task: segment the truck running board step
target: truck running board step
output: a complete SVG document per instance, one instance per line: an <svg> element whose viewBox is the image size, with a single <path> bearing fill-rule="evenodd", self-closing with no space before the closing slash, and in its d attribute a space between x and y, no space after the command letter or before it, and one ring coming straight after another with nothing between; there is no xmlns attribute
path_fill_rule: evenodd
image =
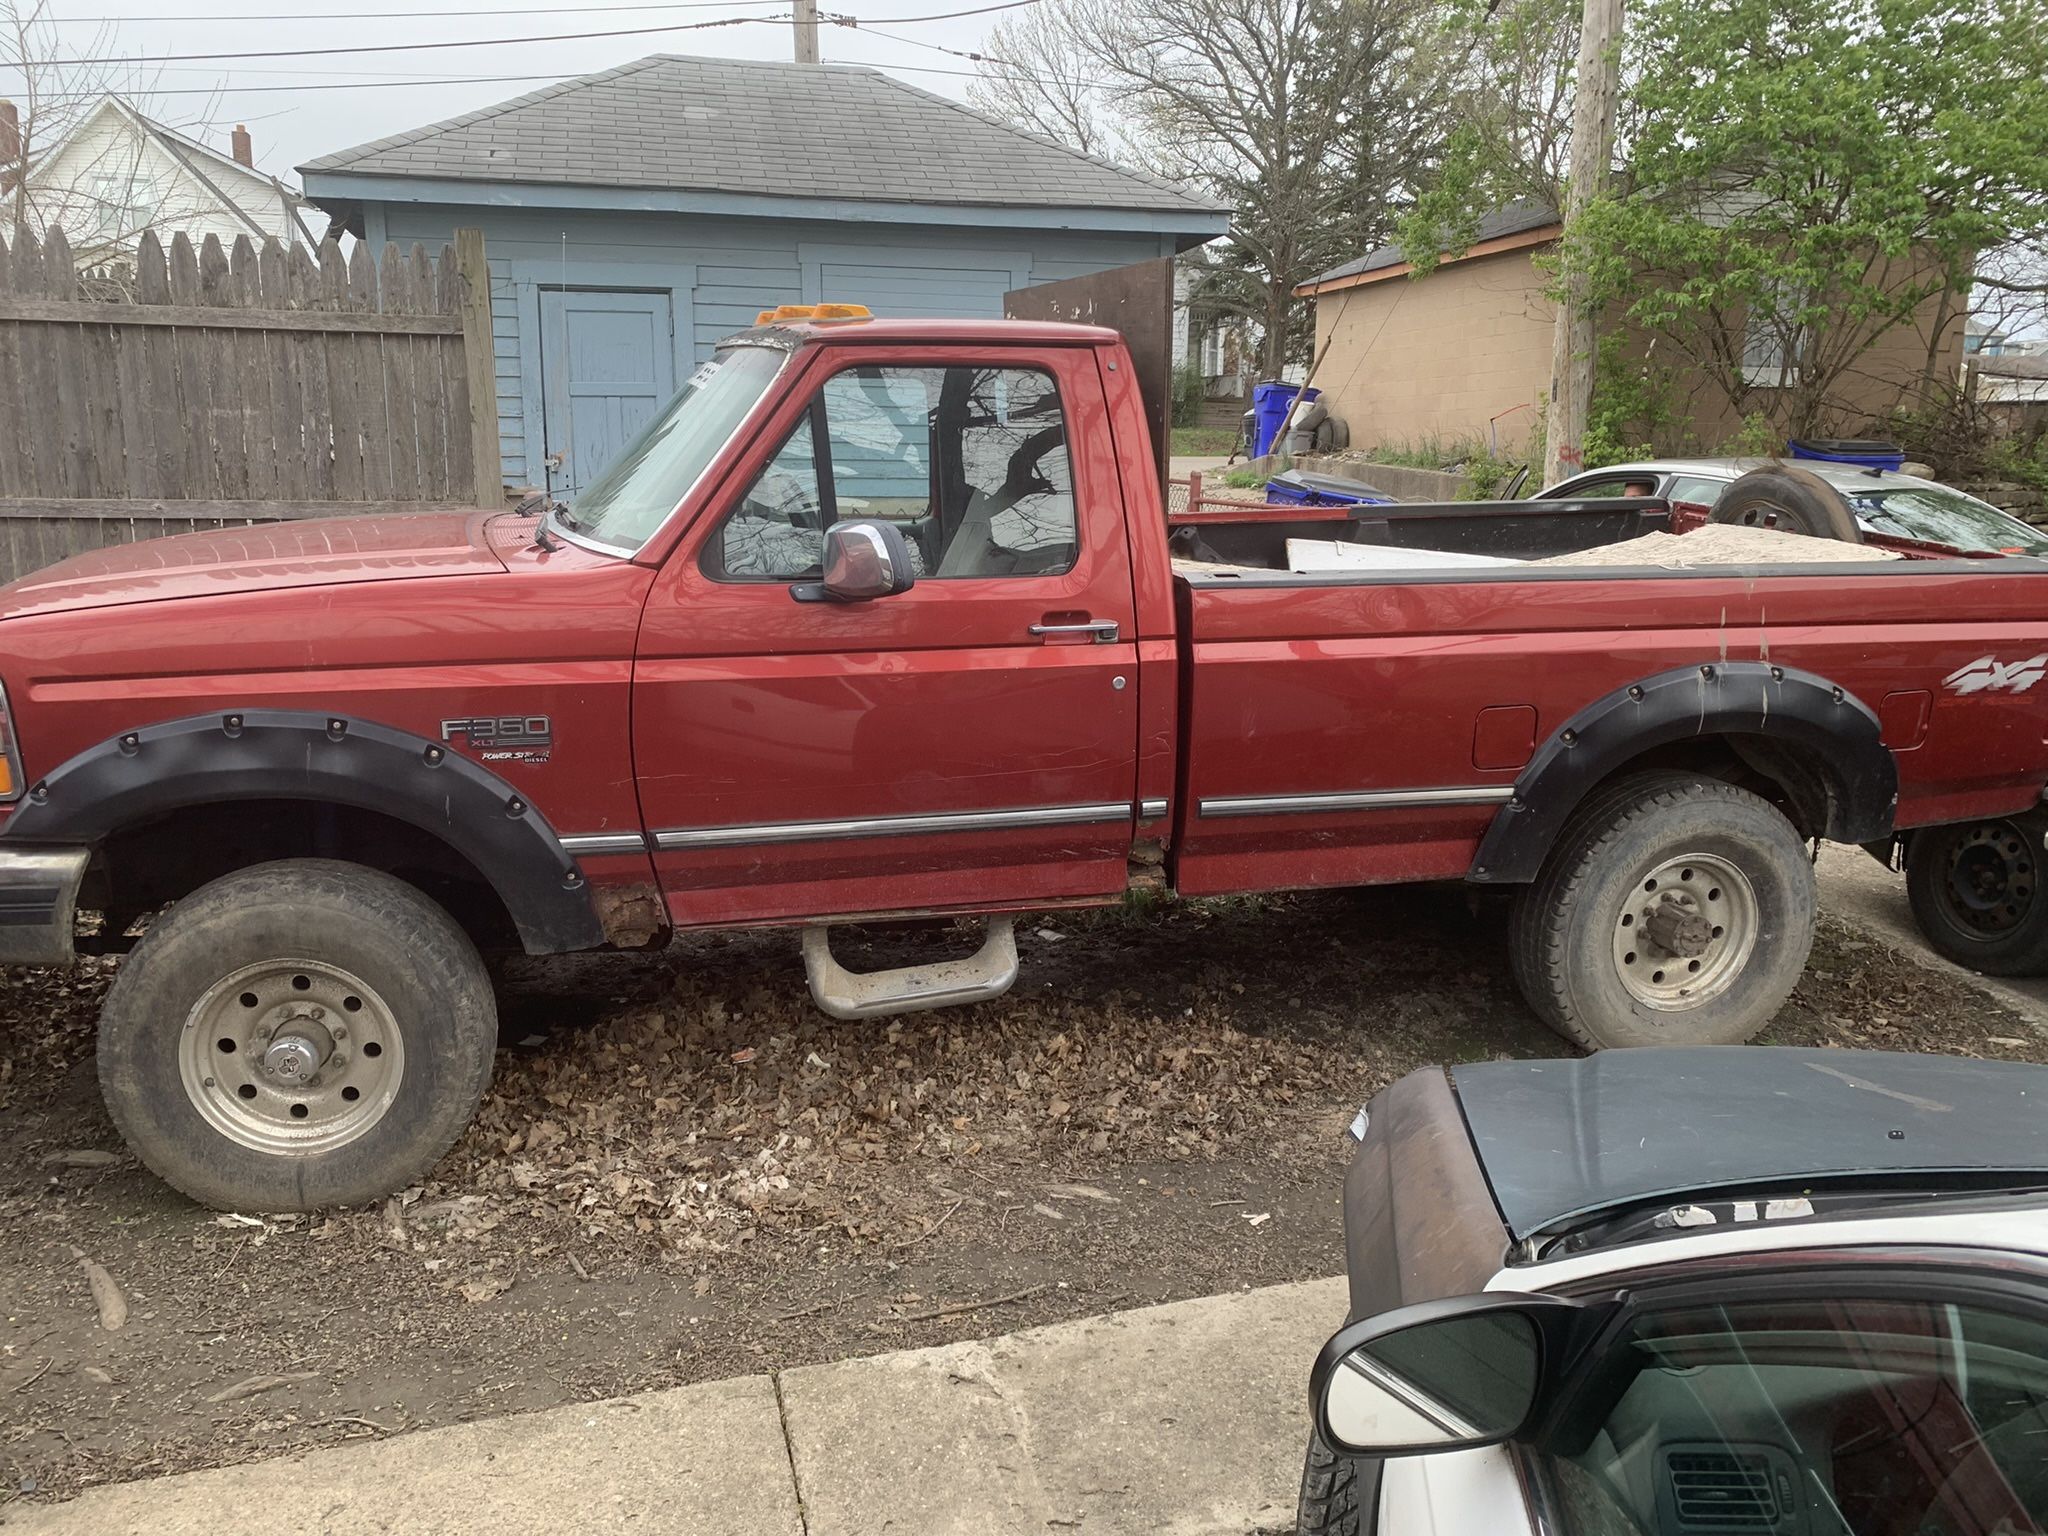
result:
<svg viewBox="0 0 2048 1536"><path fill-rule="evenodd" d="M1011 917L990 917L983 943L974 954L963 959L864 973L849 972L831 955L829 926L807 926L802 933L802 950L810 991L818 1007L833 1018L852 1020L992 1000L1008 991L1018 975L1018 959Z"/></svg>

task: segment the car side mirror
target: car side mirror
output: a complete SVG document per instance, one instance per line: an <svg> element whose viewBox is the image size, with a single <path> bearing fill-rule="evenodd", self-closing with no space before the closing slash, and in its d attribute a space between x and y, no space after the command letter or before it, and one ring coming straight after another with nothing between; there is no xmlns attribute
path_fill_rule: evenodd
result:
<svg viewBox="0 0 2048 1536"><path fill-rule="evenodd" d="M1488 1446L1514 1438L1530 1424L1576 1329L1591 1309L1585 1304L1550 1296L1491 1293L1401 1308L1343 1328L1323 1347L1310 1377L1315 1424L1325 1444L1342 1453L1377 1456L1423 1454Z"/></svg>
<svg viewBox="0 0 2048 1536"><path fill-rule="evenodd" d="M873 519L859 519L832 523L823 533L821 582L792 585L791 597L804 602L858 602L899 594L914 585L910 548L901 530L889 522Z"/></svg>

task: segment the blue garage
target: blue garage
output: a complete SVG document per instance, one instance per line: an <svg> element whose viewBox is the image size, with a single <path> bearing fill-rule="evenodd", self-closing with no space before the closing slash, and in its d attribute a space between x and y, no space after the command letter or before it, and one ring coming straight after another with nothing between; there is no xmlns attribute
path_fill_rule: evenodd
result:
<svg viewBox="0 0 2048 1536"><path fill-rule="evenodd" d="M483 229L490 268L504 483L571 493L615 452L720 338L778 303L856 301L883 315L999 317L1007 290L1173 254L1225 233L1228 210L1170 185L1003 126L955 103L866 68L657 56L318 159L300 168L307 197L371 245L448 242L457 226Z"/></svg>

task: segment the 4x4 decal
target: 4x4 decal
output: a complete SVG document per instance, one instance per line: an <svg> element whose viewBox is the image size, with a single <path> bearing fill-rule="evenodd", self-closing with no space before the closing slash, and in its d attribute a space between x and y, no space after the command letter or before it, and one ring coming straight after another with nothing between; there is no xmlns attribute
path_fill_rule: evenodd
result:
<svg viewBox="0 0 2048 1536"><path fill-rule="evenodd" d="M2022 660L2004 663L1991 656L1982 657L1952 672L1944 681L1944 686L1959 694L1993 691L2025 692L2048 675L2048 652Z"/></svg>

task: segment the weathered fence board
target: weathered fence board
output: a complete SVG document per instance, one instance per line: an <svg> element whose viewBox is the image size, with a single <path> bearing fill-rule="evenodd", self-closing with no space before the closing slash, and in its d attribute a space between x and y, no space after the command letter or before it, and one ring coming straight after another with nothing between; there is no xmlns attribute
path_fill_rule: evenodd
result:
<svg viewBox="0 0 2048 1536"><path fill-rule="evenodd" d="M458 231L458 248L356 248L347 259L331 241L315 252L265 241L141 237L127 282L81 281L61 229L42 239L21 228L0 244L0 582L61 556L157 532L412 506L499 505L495 384L483 241L476 231Z"/></svg>

